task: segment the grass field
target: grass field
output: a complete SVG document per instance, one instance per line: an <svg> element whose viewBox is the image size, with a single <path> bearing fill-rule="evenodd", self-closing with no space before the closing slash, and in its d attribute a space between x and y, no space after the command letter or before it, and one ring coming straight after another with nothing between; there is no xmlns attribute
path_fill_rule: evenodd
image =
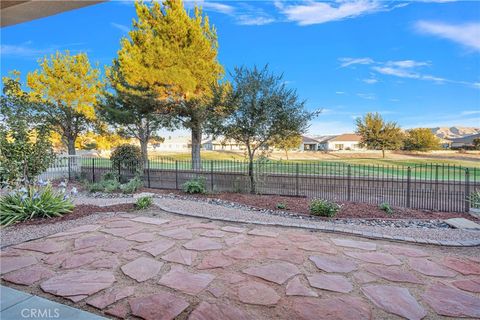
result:
<svg viewBox="0 0 480 320"><path fill-rule="evenodd" d="M409 170L411 178L429 180L448 180L463 181L467 178L465 169L469 168L469 180L474 181L480 181L480 154L443 153L439 154L396 154L390 153L386 159L381 158L380 153L374 152L362 153L340 153L332 154L305 152L301 153L291 153L289 161L285 160L285 154L276 153L272 154L268 161L257 163L255 169L256 173L303 174L353 176L379 178L407 178ZM202 151L203 171L247 172L247 165L244 154L235 152ZM150 169L170 169L191 170L190 153L152 153L150 157ZM110 159L95 158L95 167L111 167ZM83 166L92 166L92 160L88 158L82 160Z"/></svg>

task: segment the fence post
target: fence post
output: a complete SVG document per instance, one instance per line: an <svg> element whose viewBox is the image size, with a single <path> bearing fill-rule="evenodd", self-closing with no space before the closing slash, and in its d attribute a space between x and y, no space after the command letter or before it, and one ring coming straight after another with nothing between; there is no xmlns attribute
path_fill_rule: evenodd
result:
<svg viewBox="0 0 480 320"><path fill-rule="evenodd" d="M407 186L406 203L406 207L409 208L410 208L411 204L411 168L410 165L407 169Z"/></svg>
<svg viewBox="0 0 480 320"><path fill-rule="evenodd" d="M349 164L347 168L347 201L351 201L351 165Z"/></svg>
<svg viewBox="0 0 480 320"><path fill-rule="evenodd" d="M92 180L95 184L95 158L92 158Z"/></svg>
<svg viewBox="0 0 480 320"><path fill-rule="evenodd" d="M214 160L211 160L210 165L211 186L211 190L213 193L214 187Z"/></svg>
<svg viewBox="0 0 480 320"><path fill-rule="evenodd" d="M147 159L147 182L148 188L151 188L150 173L150 161L151 160Z"/></svg>
<svg viewBox="0 0 480 320"><path fill-rule="evenodd" d="M296 163L296 190L295 188L296 192L296 196L299 196L299 165L300 164Z"/></svg>
<svg viewBox="0 0 480 320"><path fill-rule="evenodd" d="M469 195L470 197L470 172L469 168L466 168L465 171L465 212L468 212L470 208Z"/></svg>
<svg viewBox="0 0 480 320"><path fill-rule="evenodd" d="M67 157L68 165L68 180L70 181L72 180L71 175L71 158L69 157Z"/></svg>
<svg viewBox="0 0 480 320"><path fill-rule="evenodd" d="M178 160L175 160L175 188L177 191L178 187Z"/></svg>
<svg viewBox="0 0 480 320"><path fill-rule="evenodd" d="M439 166L440 165L436 164L435 169L435 203L434 208L435 210L439 210L439 173Z"/></svg>

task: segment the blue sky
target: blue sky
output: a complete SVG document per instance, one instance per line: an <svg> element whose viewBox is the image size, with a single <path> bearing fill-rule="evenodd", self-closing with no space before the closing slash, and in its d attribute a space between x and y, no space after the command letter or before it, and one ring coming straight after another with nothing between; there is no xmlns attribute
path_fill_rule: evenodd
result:
<svg viewBox="0 0 480 320"><path fill-rule="evenodd" d="M310 131L314 134L333 134L353 131L355 118L367 112L380 112L389 120L397 121L402 127L469 126L480 126L480 2L470 1L427 0L414 2L369 0L347 1L198 1L218 29L219 43L219 59L227 71L238 65L263 65L268 63L275 72L283 73L288 85L297 89L300 97L306 100L308 109L322 108L324 112L313 122ZM72 52L87 52L90 59L101 67L110 63L119 47L121 37L126 36L135 15L133 4L128 1L112 1L1 29L1 72L3 76L13 69L19 70L24 75L37 68L37 59L58 50L68 49ZM186 6L191 8L194 4L187 1Z"/></svg>

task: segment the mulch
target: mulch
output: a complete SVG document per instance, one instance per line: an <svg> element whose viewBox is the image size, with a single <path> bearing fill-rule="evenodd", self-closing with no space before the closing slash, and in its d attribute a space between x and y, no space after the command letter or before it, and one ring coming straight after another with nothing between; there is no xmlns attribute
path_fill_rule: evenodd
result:
<svg viewBox="0 0 480 320"><path fill-rule="evenodd" d="M384 211L379 209L377 205L357 202L336 202L342 206L340 210L335 217L337 219L386 219L401 220L405 219L432 220L442 220L452 218L465 218L474 221L478 220L467 213L455 212L442 212L412 209L399 207L392 207L394 214L388 214ZM311 199L303 197L295 197L271 195L259 195L232 193L216 193L212 194L195 195L194 197L206 199L207 198L224 200L245 205L256 208L274 210L279 210L276 205L281 203L286 205L286 209L281 209L284 211L306 215L310 215L309 206ZM160 194L165 194L172 193L180 195L186 195L182 192L177 190L145 189L142 191Z"/></svg>

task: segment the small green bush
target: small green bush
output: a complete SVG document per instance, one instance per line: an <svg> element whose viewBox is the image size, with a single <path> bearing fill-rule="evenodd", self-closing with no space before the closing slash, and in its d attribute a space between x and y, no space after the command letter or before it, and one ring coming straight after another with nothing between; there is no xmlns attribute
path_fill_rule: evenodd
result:
<svg viewBox="0 0 480 320"><path fill-rule="evenodd" d="M90 192L92 193L97 192L102 192L111 193L117 191L120 187L120 183L116 180L101 180L100 182L92 183L87 183L86 185L86 189Z"/></svg>
<svg viewBox="0 0 480 320"><path fill-rule="evenodd" d="M4 226L8 226L18 222L36 218L47 218L58 217L70 213L74 209L74 205L65 193L53 191L52 186L48 185L46 187L40 188L32 186L15 191L0 198L0 225Z"/></svg>
<svg viewBox="0 0 480 320"><path fill-rule="evenodd" d="M202 193L206 193L205 180L202 178L195 178L188 181L183 184L183 191L186 193L195 194Z"/></svg>
<svg viewBox="0 0 480 320"><path fill-rule="evenodd" d="M118 181L118 175L116 173L112 172L107 172L102 175L102 180L109 181Z"/></svg>
<svg viewBox="0 0 480 320"><path fill-rule="evenodd" d="M123 169L135 170L139 165L141 161L141 151L139 147L134 145L128 144L122 144L115 149L111 154L110 158L112 165L116 170Z"/></svg>
<svg viewBox="0 0 480 320"><path fill-rule="evenodd" d="M333 202L327 200L319 199L315 199L310 202L310 211L312 215L327 217L334 217L339 210L340 210L341 206Z"/></svg>
<svg viewBox="0 0 480 320"><path fill-rule="evenodd" d="M277 203L276 206L277 209L279 209L283 210L287 209L287 205L284 203Z"/></svg>
<svg viewBox="0 0 480 320"><path fill-rule="evenodd" d="M393 209L391 208L390 204L389 204L385 202L386 203L382 203L379 205L379 209L380 209L390 215L394 213Z"/></svg>
<svg viewBox="0 0 480 320"><path fill-rule="evenodd" d="M138 199L137 200L135 204L135 208L139 210L146 209L150 207L153 203L153 201L152 197L146 196Z"/></svg>
<svg viewBox="0 0 480 320"><path fill-rule="evenodd" d="M124 193L133 193L140 189L142 186L143 188L143 182L139 177L135 177L128 182L119 186L120 190Z"/></svg>

